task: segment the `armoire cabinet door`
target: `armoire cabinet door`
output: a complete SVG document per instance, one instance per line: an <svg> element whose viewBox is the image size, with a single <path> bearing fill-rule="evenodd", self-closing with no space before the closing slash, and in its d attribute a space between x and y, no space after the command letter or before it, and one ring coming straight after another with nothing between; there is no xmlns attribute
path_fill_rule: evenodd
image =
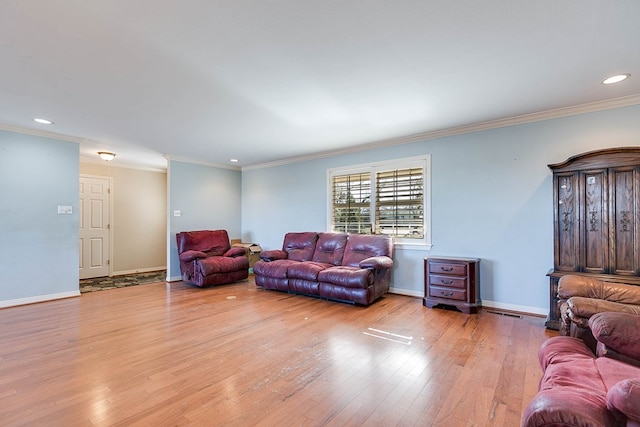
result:
<svg viewBox="0 0 640 427"><path fill-rule="evenodd" d="M581 242L579 246L583 250L577 250L580 254L580 271L591 273L606 273L609 267L609 238L608 215L608 182L606 169L585 171L581 173L579 185L582 190L580 200L580 222L581 226L580 235Z"/></svg>
<svg viewBox="0 0 640 427"><path fill-rule="evenodd" d="M638 218L640 183L640 177L638 168L614 168L610 170L611 194L611 222L610 229L611 251L610 274L631 275L637 275L640 271L638 263L639 246Z"/></svg>
<svg viewBox="0 0 640 427"><path fill-rule="evenodd" d="M554 175L555 194L556 198L555 202L556 206L555 212L556 216L554 223L555 233L555 268L559 271L577 271L579 267L579 225L578 227L579 205L578 172Z"/></svg>

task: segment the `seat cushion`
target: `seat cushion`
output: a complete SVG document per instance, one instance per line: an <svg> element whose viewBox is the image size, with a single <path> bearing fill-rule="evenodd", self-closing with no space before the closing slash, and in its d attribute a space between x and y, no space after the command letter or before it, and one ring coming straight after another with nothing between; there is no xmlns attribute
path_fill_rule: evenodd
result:
<svg viewBox="0 0 640 427"><path fill-rule="evenodd" d="M319 272L325 269L332 267L332 264L328 264L309 261L305 262L301 262L293 264L288 267L287 273L287 277L291 279L300 279L308 281L317 281Z"/></svg>
<svg viewBox="0 0 640 427"><path fill-rule="evenodd" d="M367 269L360 269L359 267L339 266L335 266L323 270L318 273L318 281L348 288L354 288L365 289L374 283L374 276L371 270Z"/></svg>

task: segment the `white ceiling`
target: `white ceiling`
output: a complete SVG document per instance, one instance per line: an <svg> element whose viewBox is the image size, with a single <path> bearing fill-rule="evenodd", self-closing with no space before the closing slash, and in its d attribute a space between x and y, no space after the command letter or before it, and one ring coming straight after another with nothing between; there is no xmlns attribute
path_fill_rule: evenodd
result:
<svg viewBox="0 0 640 427"><path fill-rule="evenodd" d="M94 160L99 149L118 153L113 165L166 168L166 156L228 166L230 158L238 158L240 168L339 151L365 144L379 145L413 135L430 133L519 116L622 98L632 103L640 103L640 0L221 0L0 0L0 128L59 134L80 143L81 157ZM606 87L599 81L615 73L631 73L630 80ZM56 123L49 126L33 123L33 117L48 117Z"/></svg>

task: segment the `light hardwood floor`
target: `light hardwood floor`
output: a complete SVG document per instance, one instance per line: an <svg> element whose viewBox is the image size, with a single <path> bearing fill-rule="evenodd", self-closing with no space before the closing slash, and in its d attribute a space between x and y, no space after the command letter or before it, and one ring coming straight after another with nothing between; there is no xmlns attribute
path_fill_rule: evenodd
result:
<svg viewBox="0 0 640 427"><path fill-rule="evenodd" d="M167 425L292 426L341 426L360 425L383 426L518 426L523 409L536 392L541 373L536 354L540 343L557 333L545 330L543 318L528 316L514 317L482 311L476 316L449 310L424 308L421 299L389 294L368 308L255 288L251 281L205 289L194 288L181 282L151 284L84 294L80 297L0 310L0 426L163 426Z"/></svg>

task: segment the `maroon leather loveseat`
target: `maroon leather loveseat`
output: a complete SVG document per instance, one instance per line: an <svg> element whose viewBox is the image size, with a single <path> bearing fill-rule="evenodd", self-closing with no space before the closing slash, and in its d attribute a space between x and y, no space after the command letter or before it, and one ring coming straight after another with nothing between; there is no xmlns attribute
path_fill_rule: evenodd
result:
<svg viewBox="0 0 640 427"><path fill-rule="evenodd" d="M551 338L544 342L539 351L538 355L543 371L538 393L525 409L522 420L522 427L564 426L599 427L640 427L640 351L640 316L626 313L604 312L593 315L589 320L589 325L598 341L597 355L580 339L567 336L559 336Z"/></svg>
<svg viewBox="0 0 640 427"><path fill-rule="evenodd" d="M361 235L341 233L311 232L292 232L285 235L282 249L262 251L253 269L256 285L265 289L278 290L364 305L369 305L389 290L393 251L393 242L390 237L381 235Z"/></svg>
<svg viewBox="0 0 640 427"><path fill-rule="evenodd" d="M227 230L200 230L176 233L177 246L179 257L182 280L201 287L225 284L249 278L249 261L247 257L245 248L237 247L231 247Z"/></svg>

